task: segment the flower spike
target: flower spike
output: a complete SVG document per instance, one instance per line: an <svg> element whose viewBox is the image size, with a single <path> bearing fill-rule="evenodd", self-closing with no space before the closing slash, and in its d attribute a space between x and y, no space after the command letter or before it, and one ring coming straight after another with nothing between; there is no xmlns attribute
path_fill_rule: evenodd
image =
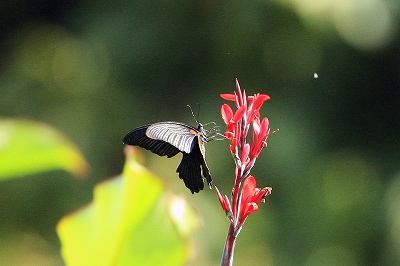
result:
<svg viewBox="0 0 400 266"><path fill-rule="evenodd" d="M227 129L224 135L230 142L230 150L233 156L235 164L235 180L230 201L226 195L222 195L218 188L216 187L217 194L222 207L230 221L230 225L223 255L222 261L222 265L232 265L233 261L233 255L236 239L244 224L250 214L259 210L259 203L265 203L266 198L271 194L272 188L268 187L262 188L258 188L256 178L249 174L261 152L267 145L267 139L270 134L270 120L266 117L262 119L260 110L265 102L271 98L269 95L258 93L252 96L246 96L245 90L242 90L237 78L236 80L236 92L233 94L221 94L222 98L231 102L235 102L236 110L234 110L227 104L223 104L221 108L221 113L223 121L227 125ZM251 128L250 142L248 140L248 135Z"/></svg>

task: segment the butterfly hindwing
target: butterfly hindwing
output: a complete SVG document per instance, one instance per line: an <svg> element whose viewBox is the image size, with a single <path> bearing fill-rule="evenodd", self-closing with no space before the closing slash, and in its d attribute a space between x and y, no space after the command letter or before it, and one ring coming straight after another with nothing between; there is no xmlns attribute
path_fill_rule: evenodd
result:
<svg viewBox="0 0 400 266"><path fill-rule="evenodd" d="M206 180L210 186L212 179L208 168L206 164L205 160L198 144L198 139L196 136L195 140L195 144L191 153L183 153L183 157L181 162L177 169L179 176L185 183L186 187L190 189L192 193L197 193L204 188L203 175Z"/></svg>

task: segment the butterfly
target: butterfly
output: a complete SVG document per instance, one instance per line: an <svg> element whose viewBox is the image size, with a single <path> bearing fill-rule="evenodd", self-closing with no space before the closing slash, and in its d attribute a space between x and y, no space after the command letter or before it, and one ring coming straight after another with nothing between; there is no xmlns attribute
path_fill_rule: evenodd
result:
<svg viewBox="0 0 400 266"><path fill-rule="evenodd" d="M160 156L166 156L169 158L174 156L180 152L183 154L182 160L179 165L176 171L184 182L186 187L193 193L197 193L204 188L203 176L211 189L212 178L209 169L205 160L205 144L214 138L218 129L217 125L210 130L205 130L200 122L197 128L181 123L180 122L167 122L162 122L141 126L128 133L123 139L123 144L138 146L150 151Z"/></svg>

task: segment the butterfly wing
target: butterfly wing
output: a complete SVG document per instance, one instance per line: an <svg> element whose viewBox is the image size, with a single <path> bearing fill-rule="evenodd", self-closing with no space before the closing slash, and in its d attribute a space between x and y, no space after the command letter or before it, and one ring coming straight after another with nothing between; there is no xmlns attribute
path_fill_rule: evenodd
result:
<svg viewBox="0 0 400 266"><path fill-rule="evenodd" d="M183 157L181 162L177 169L179 176L184 182L186 187L190 189L192 193L197 193L204 188L204 184L203 177L207 180L209 187L211 184L212 179L207 165L206 164L204 157L200 149L200 148L197 136L194 140L194 145L192 151L189 153L183 153Z"/></svg>
<svg viewBox="0 0 400 266"><path fill-rule="evenodd" d="M138 146L151 151L156 154L160 156L165 156L165 155L169 158L175 156L180 150L167 142L161 140L150 138L146 135L147 128L151 125L145 125L147 126L142 126L135 129L128 133L123 139L123 143L130 145Z"/></svg>
<svg viewBox="0 0 400 266"><path fill-rule="evenodd" d="M125 144L138 146L151 151L160 156L174 157L179 151L190 153L193 147L194 142L193 141L196 136L197 130L190 126L175 122L161 122L139 127L131 131L124 137L123 142Z"/></svg>
<svg viewBox="0 0 400 266"><path fill-rule="evenodd" d="M161 122L155 123L150 125L146 131L146 135L150 138L159 140L164 141L172 145L177 148L181 151L186 153L190 153L193 149L194 143L193 141L197 135L198 132L196 128L181 123L173 122Z"/></svg>

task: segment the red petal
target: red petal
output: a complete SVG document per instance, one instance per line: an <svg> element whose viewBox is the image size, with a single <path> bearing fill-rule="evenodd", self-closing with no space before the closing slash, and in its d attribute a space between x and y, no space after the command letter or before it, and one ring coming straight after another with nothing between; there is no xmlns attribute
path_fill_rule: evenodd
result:
<svg viewBox="0 0 400 266"><path fill-rule="evenodd" d="M250 146L247 142L242 149L241 154L241 158L240 158L242 163L246 162L250 151Z"/></svg>
<svg viewBox="0 0 400 266"><path fill-rule="evenodd" d="M230 147L231 153L234 154L236 153L236 149L237 145L235 144L231 144Z"/></svg>
<svg viewBox="0 0 400 266"><path fill-rule="evenodd" d="M257 184L256 185L256 180L254 176L250 175L245 180L243 186L243 200L246 201L249 199L247 198L253 196L255 191L253 190L255 189Z"/></svg>
<svg viewBox="0 0 400 266"><path fill-rule="evenodd" d="M256 189L257 183L256 178L254 176L250 175L245 181L244 183L247 185L251 186L253 190L255 187Z"/></svg>
<svg viewBox="0 0 400 266"><path fill-rule="evenodd" d="M258 211L259 207L257 203L250 203L246 209L247 214L250 214L254 212Z"/></svg>
<svg viewBox="0 0 400 266"><path fill-rule="evenodd" d="M224 136L228 139L233 139L234 137L234 133L229 131L228 131L224 133Z"/></svg>
<svg viewBox="0 0 400 266"><path fill-rule="evenodd" d="M269 127L269 120L268 118L264 118L261 123L260 127L260 131L259 136L261 138L260 141L265 141L268 135L270 130Z"/></svg>
<svg viewBox="0 0 400 266"><path fill-rule="evenodd" d="M227 196L225 194L223 197L219 190L217 186L215 186L216 191L220 202L222 207L226 213L231 212L231 208L229 200Z"/></svg>
<svg viewBox="0 0 400 266"><path fill-rule="evenodd" d="M261 123L261 126L262 130L265 130L269 128L269 120L266 116L265 119L264 117Z"/></svg>
<svg viewBox="0 0 400 266"><path fill-rule="evenodd" d="M251 202L257 203L257 204L261 202L263 203L265 202L265 198L271 194L272 190L272 188L270 187L266 187L262 189L257 188L255 193L251 199Z"/></svg>
<svg viewBox="0 0 400 266"><path fill-rule="evenodd" d="M222 205L223 201L223 197L219 190L217 186L215 186L216 191L220 202Z"/></svg>
<svg viewBox="0 0 400 266"><path fill-rule="evenodd" d="M261 108L265 101L269 100L271 97L269 95L263 94L257 94L256 96L255 94L253 101L254 101L253 104L255 110L257 110L261 109Z"/></svg>
<svg viewBox="0 0 400 266"><path fill-rule="evenodd" d="M233 116L233 112L231 107L227 104L223 104L221 108L221 114L223 119L226 125L227 123L227 126L230 122Z"/></svg>
<svg viewBox="0 0 400 266"><path fill-rule="evenodd" d="M258 205L254 203L249 203L243 206L242 207L240 211L240 219L239 226L242 226L250 214L254 212L258 211Z"/></svg>
<svg viewBox="0 0 400 266"><path fill-rule="evenodd" d="M256 136L258 136L260 132L261 128L260 122L258 118L254 118L252 122L253 122L253 130Z"/></svg>
<svg viewBox="0 0 400 266"><path fill-rule="evenodd" d="M235 83L236 81L236 90L238 94L237 95L237 100L239 104L239 106L242 105L242 94L239 82L239 81L236 77Z"/></svg>
<svg viewBox="0 0 400 266"><path fill-rule="evenodd" d="M240 106L238 110L235 113L233 119L234 123L236 123L241 120L246 112L246 106L242 105L244 106Z"/></svg>
<svg viewBox="0 0 400 266"><path fill-rule="evenodd" d="M236 101L236 95L234 94L220 94L220 97L226 100L231 101Z"/></svg>

